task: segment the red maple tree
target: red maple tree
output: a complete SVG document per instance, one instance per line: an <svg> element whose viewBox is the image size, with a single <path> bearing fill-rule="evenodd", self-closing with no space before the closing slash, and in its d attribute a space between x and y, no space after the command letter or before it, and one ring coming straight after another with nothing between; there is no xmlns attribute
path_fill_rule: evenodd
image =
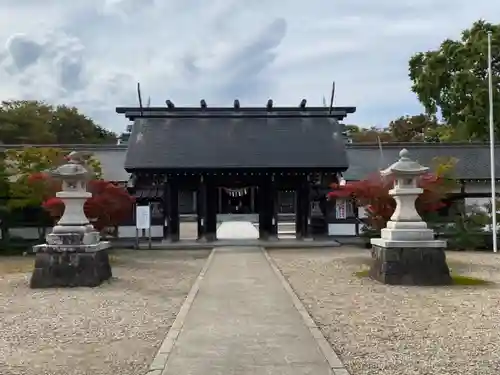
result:
<svg viewBox="0 0 500 375"><path fill-rule="evenodd" d="M394 186L394 178L388 177L383 177L378 174L374 174L363 180L349 182L344 185L334 184L331 185L332 191L327 194L329 199L341 198L354 200L358 207L364 207L367 213L368 226L372 229L377 230L384 228L394 212L396 205L394 198L389 194L389 190ZM452 186L448 178L431 173L427 173L420 177L417 184L423 189L423 193L418 197L415 203L418 213L423 216L430 212L434 212L445 206L444 199L450 191Z"/></svg>
<svg viewBox="0 0 500 375"><path fill-rule="evenodd" d="M93 180L88 183L88 191L93 195L84 203L84 211L86 215L98 231L102 232L108 228L117 226L132 215L133 210L134 198L130 196L126 190L108 181L100 180ZM56 221L60 219L64 211L64 204L60 198L55 197L55 193L61 189L61 183L44 173L38 173L31 176L29 180L30 184L37 186L37 190L43 191L44 201L42 205Z"/></svg>

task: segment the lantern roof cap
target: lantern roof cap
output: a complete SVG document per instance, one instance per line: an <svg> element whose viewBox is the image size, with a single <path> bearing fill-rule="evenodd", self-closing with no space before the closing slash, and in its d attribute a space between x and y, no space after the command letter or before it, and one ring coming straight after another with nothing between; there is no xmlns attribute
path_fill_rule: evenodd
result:
<svg viewBox="0 0 500 375"><path fill-rule="evenodd" d="M82 152L78 152L72 151L66 158L66 162L61 165L50 171L51 176L63 180L80 181L84 181L90 179L92 175L92 173L87 167L85 163L85 158L88 153Z"/></svg>
<svg viewBox="0 0 500 375"><path fill-rule="evenodd" d="M400 175L405 176L418 176L423 174L429 171L428 167L423 166L410 158L410 152L405 148L399 152L400 159L381 172L381 176L396 176Z"/></svg>

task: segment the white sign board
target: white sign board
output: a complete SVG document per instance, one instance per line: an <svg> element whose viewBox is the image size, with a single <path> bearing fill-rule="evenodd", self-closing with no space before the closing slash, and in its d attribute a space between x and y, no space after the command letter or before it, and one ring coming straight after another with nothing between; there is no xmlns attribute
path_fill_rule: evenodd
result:
<svg viewBox="0 0 500 375"><path fill-rule="evenodd" d="M346 219L347 214L346 211L346 200L344 199L339 199L337 200L336 201L336 218L339 219Z"/></svg>
<svg viewBox="0 0 500 375"><path fill-rule="evenodd" d="M136 228L139 229L150 229L151 225L150 208L149 206L136 206Z"/></svg>
<svg viewBox="0 0 500 375"><path fill-rule="evenodd" d="M355 224L333 223L329 223L328 226L328 235L331 236L355 236L356 234L356 228Z"/></svg>

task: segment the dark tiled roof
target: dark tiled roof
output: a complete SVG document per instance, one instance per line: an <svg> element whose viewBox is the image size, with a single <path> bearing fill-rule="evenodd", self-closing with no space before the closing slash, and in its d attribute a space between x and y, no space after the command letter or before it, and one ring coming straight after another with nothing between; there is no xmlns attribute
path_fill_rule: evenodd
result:
<svg viewBox="0 0 500 375"><path fill-rule="evenodd" d="M336 119L325 117L326 112L323 108L323 117L293 116L282 116L281 112L263 113L259 116L249 117L221 116L157 118L140 118L136 119L129 141L125 164L126 170L143 169L231 168L315 168L346 169L347 163L342 128Z"/></svg>
<svg viewBox="0 0 500 375"><path fill-rule="evenodd" d="M458 159L454 173L458 179L490 179L490 156L488 144L466 143L430 144L432 143L402 143L400 144L382 144L382 153L377 145L369 144L355 144L349 145L347 149L349 168L343 175L348 180L357 180L362 179L375 172L388 166L399 159L399 153L403 148L407 148L410 152L411 158L426 166L431 166L435 165L435 158L447 158L452 157ZM496 177L500 179L500 145L496 145L495 150L495 163Z"/></svg>

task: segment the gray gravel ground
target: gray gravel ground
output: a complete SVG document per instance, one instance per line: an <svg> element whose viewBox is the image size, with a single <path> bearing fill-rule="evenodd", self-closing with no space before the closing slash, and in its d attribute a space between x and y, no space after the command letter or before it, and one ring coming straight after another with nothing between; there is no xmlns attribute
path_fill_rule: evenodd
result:
<svg viewBox="0 0 500 375"><path fill-rule="evenodd" d="M346 247L329 250L312 249L286 250L275 250L270 253L334 349L339 355L352 375L466 375L500 375L500 257L490 253L452 252L447 254L450 267L454 273L488 280L498 284L487 286L411 287L386 286L367 279L360 279L352 273L365 268L370 256L369 251Z"/></svg>
<svg viewBox="0 0 500 375"><path fill-rule="evenodd" d="M0 375L137 375L145 373L156 351L174 320L180 307L201 269L208 255L208 251L142 251L114 251L113 280L95 289L82 288L70 289L39 290L33 291L28 288L29 274L0 274Z"/></svg>

